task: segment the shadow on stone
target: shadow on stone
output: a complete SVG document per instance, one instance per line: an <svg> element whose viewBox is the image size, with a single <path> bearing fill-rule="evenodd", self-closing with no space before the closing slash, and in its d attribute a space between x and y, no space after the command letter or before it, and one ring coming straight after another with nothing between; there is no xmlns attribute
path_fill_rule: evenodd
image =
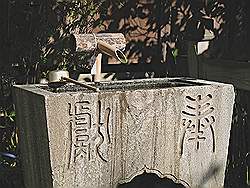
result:
<svg viewBox="0 0 250 188"><path fill-rule="evenodd" d="M157 174L149 173L142 173L144 174L135 177L131 182L123 184L118 185L117 188L185 188L182 184L178 184L171 180L167 178L161 178L156 175Z"/></svg>

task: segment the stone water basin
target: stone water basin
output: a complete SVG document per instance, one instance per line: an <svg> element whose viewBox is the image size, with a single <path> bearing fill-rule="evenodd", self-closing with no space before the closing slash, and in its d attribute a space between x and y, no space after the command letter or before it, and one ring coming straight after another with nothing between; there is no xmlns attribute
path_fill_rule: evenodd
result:
<svg viewBox="0 0 250 188"><path fill-rule="evenodd" d="M117 81L109 82L103 82L91 85L98 87L101 91L97 92L72 84L61 85L57 88L52 88L46 85L27 85L15 86L13 90L17 113L17 122L20 132L20 146L26 187L47 188L55 187L70 188L111 188L123 183L129 182L135 177L145 172L157 174L161 178L166 177L187 187L197 187L202 186L212 188L223 188L234 100L234 90L233 85L201 80L180 78L163 78L161 79Z"/></svg>
<svg viewBox="0 0 250 188"><path fill-rule="evenodd" d="M170 78L166 79L145 79L118 81L114 81L91 83L89 85L97 87L101 91L117 91L136 90L156 89L165 88L181 87L188 86L195 86L208 85L205 83L195 82L193 79L189 78ZM56 84L56 85L52 87L48 85L42 85L38 86L39 88L56 93L71 92L89 92L93 91L89 89L82 86L77 85L73 84Z"/></svg>

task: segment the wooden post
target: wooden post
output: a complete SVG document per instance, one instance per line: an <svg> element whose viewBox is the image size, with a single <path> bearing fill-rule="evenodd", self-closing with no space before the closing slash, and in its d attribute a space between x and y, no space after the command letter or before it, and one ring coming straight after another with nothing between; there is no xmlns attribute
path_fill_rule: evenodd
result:
<svg viewBox="0 0 250 188"><path fill-rule="evenodd" d="M195 78L199 78L201 73L202 65L201 63L200 65L198 54L199 56L198 43L201 42L208 42L212 40L215 37L213 32L209 31L210 30L205 29L205 33L202 40L197 42L195 41L188 41L188 60L189 76ZM208 45L207 46L208 48Z"/></svg>
<svg viewBox="0 0 250 188"><path fill-rule="evenodd" d="M192 41L189 41L188 44L188 62L189 76L193 78L198 78L199 76L199 64L197 56L195 49L195 47L196 43Z"/></svg>
<svg viewBox="0 0 250 188"><path fill-rule="evenodd" d="M96 58L96 63L95 61L96 67L95 66L96 69L94 77L94 82L100 82L101 80L101 67L102 55L103 54L99 53Z"/></svg>

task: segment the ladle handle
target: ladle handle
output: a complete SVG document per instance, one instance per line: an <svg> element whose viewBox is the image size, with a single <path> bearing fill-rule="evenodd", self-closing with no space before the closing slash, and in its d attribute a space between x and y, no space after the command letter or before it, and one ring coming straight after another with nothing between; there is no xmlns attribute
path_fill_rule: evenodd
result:
<svg viewBox="0 0 250 188"><path fill-rule="evenodd" d="M70 78L65 77L61 77L62 80L65 80L72 83L79 85L84 87L98 92L99 90L99 88L92 86L91 86L87 84L82 83Z"/></svg>

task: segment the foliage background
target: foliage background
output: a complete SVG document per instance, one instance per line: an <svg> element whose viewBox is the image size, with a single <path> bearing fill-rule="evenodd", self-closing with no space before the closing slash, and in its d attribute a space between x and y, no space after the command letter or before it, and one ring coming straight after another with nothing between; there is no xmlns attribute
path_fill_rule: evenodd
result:
<svg viewBox="0 0 250 188"><path fill-rule="evenodd" d="M198 41L202 39L206 28L212 30L216 38L211 42L210 47L205 53L206 57L224 58L245 61L250 61L250 48L247 47L250 41L250 25L249 21L250 13L250 2L246 0L234 0L230 1L216 0L106 0L99 1L95 0L0 0L0 108L0 187L22 187L21 164L18 143L18 129L15 125L15 112L11 95L11 85L15 84L38 83L40 79L46 76L49 70L60 68L67 69L72 73L82 71L89 55L83 54L79 56L67 46L67 38L71 32L88 33L99 31L106 32L121 32L126 35L128 42L126 51L131 63L153 64L155 77L175 75L180 69L178 57L186 55L186 47L187 41ZM247 122L249 103L246 97L250 95L245 92L240 92L236 108L237 114L234 118L234 124L244 127L249 127ZM246 167L245 150L249 152L249 145L243 152L231 148L232 152L244 157L239 162L229 163L232 169ZM231 171L231 178L235 172L239 175L237 182L241 181L243 188L250 178L245 175L246 170L241 172ZM159 64L167 64L167 70L161 70ZM228 183L227 187L234 187L237 185ZM230 160L235 160L236 156Z"/></svg>

